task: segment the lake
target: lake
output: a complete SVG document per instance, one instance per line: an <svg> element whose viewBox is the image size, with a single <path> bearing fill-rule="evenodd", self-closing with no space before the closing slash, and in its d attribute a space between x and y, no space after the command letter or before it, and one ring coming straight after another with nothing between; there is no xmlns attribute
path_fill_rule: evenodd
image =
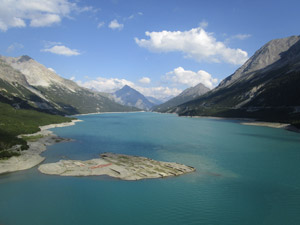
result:
<svg viewBox="0 0 300 225"><path fill-rule="evenodd" d="M170 114L144 113L109 113L105 114L78 116L84 122L79 122L75 126L52 129L59 136L75 139L73 142L61 143L49 147L43 154L46 158L45 163L58 161L62 159L80 159L84 160L99 157L99 153L110 152L149 157L158 160L182 163L196 168L197 172L177 177L132 181L123 181L104 176L94 177L70 177L50 176L39 173L37 167L27 170L0 176L0 225L113 225L117 224L142 225L205 225L271 225L300 225L300 134L273 128L241 125L237 121L206 118L185 118Z"/></svg>

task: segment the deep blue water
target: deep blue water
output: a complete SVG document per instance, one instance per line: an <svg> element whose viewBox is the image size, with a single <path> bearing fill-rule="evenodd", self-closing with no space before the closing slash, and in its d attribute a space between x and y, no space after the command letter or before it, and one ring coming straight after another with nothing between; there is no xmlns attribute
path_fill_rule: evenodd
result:
<svg viewBox="0 0 300 225"><path fill-rule="evenodd" d="M109 114L78 116L84 121L70 127L52 129L60 136L75 139L75 141L51 146L43 154L46 158L46 162L53 162L63 159L88 159L98 157L101 152L112 152L144 156L159 160L178 162L196 167L197 172L177 177L136 181L125 181L104 177L67 177L51 176L40 174L36 167L29 170L0 176L0 225L113 225L117 224L142 225L190 225L194 224L217 225L285 225L300 225L300 134L278 129L241 125L235 121L200 118L183 118L168 114L144 113L114 113Z"/></svg>

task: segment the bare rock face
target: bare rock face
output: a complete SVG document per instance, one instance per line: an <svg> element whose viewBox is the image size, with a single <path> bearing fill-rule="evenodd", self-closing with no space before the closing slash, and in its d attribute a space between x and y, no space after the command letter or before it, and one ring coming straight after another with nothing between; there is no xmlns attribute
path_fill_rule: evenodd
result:
<svg viewBox="0 0 300 225"><path fill-rule="evenodd" d="M58 85L63 87L73 92L81 88L73 82L72 82L59 76L52 70L47 68L43 65L34 60L30 57L25 55L26 56L15 57L17 58L11 57L6 57L2 56L1 59L2 59L15 69L21 72L25 76L28 83L32 86L36 86L49 87L52 85Z"/></svg>
<svg viewBox="0 0 300 225"><path fill-rule="evenodd" d="M221 88L231 84L235 81L242 77L248 77L252 73L256 71L264 69L265 70L269 70L273 69L276 65L270 66L284 57L284 53L290 49L295 44L300 41L300 36L292 36L285 38L272 40L266 44L257 51L256 51L254 55L249 59L232 75L228 77L221 82L219 86Z"/></svg>
<svg viewBox="0 0 300 225"><path fill-rule="evenodd" d="M28 56L10 57L0 56L0 100L11 105L16 108L22 108L33 109L55 114L76 114L85 113L106 112L115 111L113 112L133 111L138 110L131 107L126 107L120 104L116 103L113 99L109 98L107 94L93 91L79 86L73 81L63 78L56 74L54 70L46 67Z"/></svg>
<svg viewBox="0 0 300 225"><path fill-rule="evenodd" d="M61 160L56 163L43 164L38 168L40 172L51 175L70 176L85 176L106 175L124 180L136 180L152 178L162 178L170 176L176 176L195 171L195 168L188 166L176 163L166 162L157 161L143 157L125 155L121 154L105 153L100 155L103 158L89 160L85 161L75 160Z"/></svg>

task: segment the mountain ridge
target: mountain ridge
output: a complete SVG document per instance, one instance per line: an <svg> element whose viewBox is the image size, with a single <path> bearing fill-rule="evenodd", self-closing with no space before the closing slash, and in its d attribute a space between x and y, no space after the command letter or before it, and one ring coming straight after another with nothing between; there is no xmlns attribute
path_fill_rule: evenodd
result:
<svg viewBox="0 0 300 225"><path fill-rule="evenodd" d="M175 112L182 116L209 116L232 117L245 117L268 121L277 121L288 122L300 120L300 102L299 98L300 74L300 36L293 36L286 38L273 40L269 42L256 51L252 57L234 73L222 81L219 86L196 99L173 108L168 112ZM258 62L262 62L261 66Z"/></svg>
<svg viewBox="0 0 300 225"><path fill-rule="evenodd" d="M193 87L191 87L186 89L177 96L161 104L154 107L153 106L153 111L162 112L166 111L176 106L192 100L204 94L210 90L210 89L205 86L201 83L200 83Z"/></svg>
<svg viewBox="0 0 300 225"><path fill-rule="evenodd" d="M121 105L108 98L108 94L103 94L99 92L95 92L79 86L75 82L63 78L59 76L54 72L50 70L43 65L37 62L30 57L25 55L26 56L14 57L10 57L0 56L0 101L11 105L17 108L33 109L54 114L68 115L85 113L122 111L135 111L135 108Z"/></svg>
<svg viewBox="0 0 300 225"><path fill-rule="evenodd" d="M150 110L155 104L150 101L142 94L136 90L131 87L127 85L125 85L119 90L113 93L114 98L115 96L116 101L120 103L128 106L132 106L143 110Z"/></svg>

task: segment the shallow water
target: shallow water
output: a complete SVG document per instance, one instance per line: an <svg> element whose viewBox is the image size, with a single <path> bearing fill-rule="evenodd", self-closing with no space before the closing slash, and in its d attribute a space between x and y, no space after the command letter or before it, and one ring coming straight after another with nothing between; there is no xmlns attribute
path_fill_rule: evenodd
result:
<svg viewBox="0 0 300 225"><path fill-rule="evenodd" d="M204 224L229 225L253 224L280 225L284 224L295 225L300 223L300 134L280 129L240 125L236 121L199 118L183 118L168 114L144 113L113 113L96 115L79 116L83 121L71 127L57 128L53 129L55 133L63 137L75 139L75 142L61 143L50 147L43 154L46 158L46 162L55 162L61 159L89 159L97 157L104 152L112 152L149 157L155 159L182 163L196 167L197 172L177 177L127 182L107 177L67 177L51 176L40 174L36 167L29 170L0 176L0 224L7 225L66 225L70 224L75 225L147 224L180 225Z"/></svg>

